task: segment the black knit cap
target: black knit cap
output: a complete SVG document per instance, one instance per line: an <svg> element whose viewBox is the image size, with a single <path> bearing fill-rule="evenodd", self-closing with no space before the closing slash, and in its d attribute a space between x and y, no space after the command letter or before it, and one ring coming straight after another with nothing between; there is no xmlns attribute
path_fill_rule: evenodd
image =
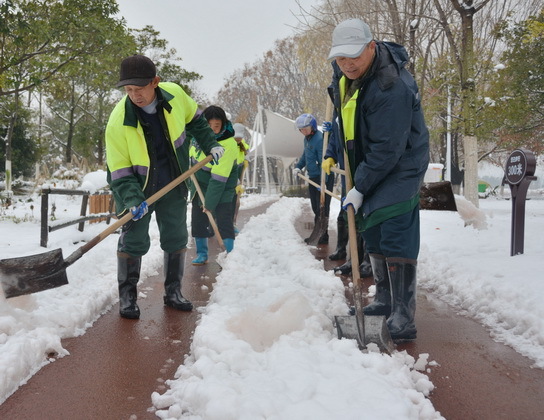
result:
<svg viewBox="0 0 544 420"><path fill-rule="evenodd" d="M127 85L145 86L151 82L156 75L156 68L154 63L149 58L142 55L134 55L124 59L121 64L120 69L120 77L119 81L116 85L116 87L121 87Z"/></svg>

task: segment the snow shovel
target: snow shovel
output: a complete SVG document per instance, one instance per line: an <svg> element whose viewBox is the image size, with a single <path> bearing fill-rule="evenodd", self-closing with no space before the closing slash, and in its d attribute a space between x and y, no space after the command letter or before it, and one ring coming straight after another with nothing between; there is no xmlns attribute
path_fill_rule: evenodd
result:
<svg viewBox="0 0 544 420"><path fill-rule="evenodd" d="M420 189L420 209L425 210L438 210L457 211L456 203L450 181L441 181L439 182L424 183ZM344 175L346 171L333 167L332 166L331 171Z"/></svg>
<svg viewBox="0 0 544 420"><path fill-rule="evenodd" d="M360 349L366 349L368 344L373 343L377 345L380 351L391 354L395 347L389 331L387 327L385 316L371 315L364 315L363 308L363 298L359 268L358 252L357 247L357 237L355 217L355 212L352 206L348 206L347 210L348 226L348 238L350 250L352 269L353 290L355 309L355 315L341 316L335 316L335 322L339 339L344 338L356 340ZM352 188L352 184L347 154L345 152L344 159L346 167L346 173L345 175L347 192Z"/></svg>
<svg viewBox="0 0 544 420"><path fill-rule="evenodd" d="M83 256L88 251L112 233L132 219L132 213L128 212L105 230L75 251L64 260L62 254L62 249L58 249L44 253L21 257L0 260L0 281L6 298L10 298L34 293L58 287L68 283L66 272L66 268ZM149 206L155 202L212 160L213 156L209 155L199 163L193 166L146 200Z"/></svg>
<svg viewBox="0 0 544 420"><path fill-rule="evenodd" d="M202 203L203 211L208 217L210 224L212 227L216 238L219 244L220 248L224 251L225 247L217 225L215 220L211 212L205 208L205 200L204 195L199 184L195 175L191 173L191 179L196 189Z"/></svg>
<svg viewBox="0 0 544 420"><path fill-rule="evenodd" d="M424 183L420 189L420 208L423 210L434 210L457 211L455 199L451 185L451 182L447 181L440 181L438 182Z"/></svg>
<svg viewBox="0 0 544 420"><path fill-rule="evenodd" d="M309 245L317 245L320 239L327 231L329 222L328 215L325 215L325 184L326 175L322 167L321 170L321 176L320 199L320 209L318 217L313 230L306 242ZM332 104L327 94L326 121L330 121L332 112ZM325 132L323 142L322 153L322 157L325 156L328 142L329 132Z"/></svg>

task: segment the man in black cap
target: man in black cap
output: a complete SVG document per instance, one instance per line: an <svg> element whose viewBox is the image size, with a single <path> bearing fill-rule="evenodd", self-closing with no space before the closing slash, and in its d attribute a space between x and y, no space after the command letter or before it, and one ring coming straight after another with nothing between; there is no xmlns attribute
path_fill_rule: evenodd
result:
<svg viewBox="0 0 544 420"><path fill-rule="evenodd" d="M189 169L189 154L190 138L194 137L206 154L211 154L217 162L224 150L215 139L213 132L193 99L177 84L160 82L155 65L149 58L141 55L133 55L123 60L120 69L120 79L116 87L123 87L126 94L111 112L106 131L107 178L115 200L117 215L121 217L128 212L133 213L132 221L124 225L117 246L120 313L122 318L139 319L140 312L137 302L137 284L140 276L141 258L150 249L150 240L148 231L151 215L154 211L160 234L160 244L164 251L165 285L164 304L177 310L192 311L193 304L181 295L181 282L183 277L188 236L186 221L188 187L183 183L169 192L149 207L146 199Z"/></svg>

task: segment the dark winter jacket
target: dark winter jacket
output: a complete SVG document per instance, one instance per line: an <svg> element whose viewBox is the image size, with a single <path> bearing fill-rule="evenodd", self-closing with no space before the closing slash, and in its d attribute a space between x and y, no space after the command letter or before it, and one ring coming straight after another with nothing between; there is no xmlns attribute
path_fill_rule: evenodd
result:
<svg viewBox="0 0 544 420"><path fill-rule="evenodd" d="M205 209L215 212L217 205L220 203L232 202L234 196L238 178L238 171L237 160L239 148L234 137L234 131L230 121L227 122L225 129L214 137L225 150L225 151L218 163L209 163L201 169L197 171L195 175L205 197ZM190 152L192 166L204 159L206 156L198 145L196 141L192 141ZM196 190L195 186L191 184L191 199L195 196Z"/></svg>
<svg viewBox="0 0 544 420"><path fill-rule="evenodd" d="M319 130L304 138L304 150L299 160L296 165L296 168L302 169L306 168L309 178L317 178L321 176L321 166L323 150L323 133Z"/></svg>
<svg viewBox="0 0 544 420"><path fill-rule="evenodd" d="M416 199L429 163L429 135L424 119L417 85L413 77L405 68L408 57L405 48L397 44L385 42L377 42L375 59L363 80L357 99L354 134L353 150L347 150L351 160L355 160L351 168L355 188L364 195L361 215L366 218L375 210ZM342 74L335 61L333 63L334 73L330 91L338 121L338 140L343 143L344 137L342 126L340 90L339 85Z"/></svg>

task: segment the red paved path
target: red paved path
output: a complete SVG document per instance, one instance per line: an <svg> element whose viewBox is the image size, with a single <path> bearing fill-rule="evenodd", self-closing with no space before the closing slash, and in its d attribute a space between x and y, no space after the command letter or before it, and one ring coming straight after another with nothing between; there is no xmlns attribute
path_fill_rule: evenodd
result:
<svg viewBox="0 0 544 420"><path fill-rule="evenodd" d="M63 340L63 345L71 354L43 368L0 406L0 419L18 420L157 419L152 410L151 395L153 391L165 392L164 381L171 378L189 350L190 340L198 315L198 307L205 306L219 267L215 262L202 267L194 267L188 264L182 291L193 301L197 309L191 313L181 313L164 307L162 303L162 279L160 275L146 280L147 298L138 300L143 315L137 322L119 318L117 305L104 315L81 337ZM446 305L419 292L418 296L417 321L418 337L416 343L399 345L398 350L406 350L415 357L422 353L429 353L429 361L436 361L440 365L430 368L429 376L436 388L430 397L436 409L449 420L493 420L500 419L533 420L544 418L544 370L530 368L532 363L509 348L491 340L485 329L475 322L457 315ZM331 245L317 248L313 251L317 259L323 259L325 268L329 269L337 265L325 258L334 248L337 239L331 234ZM250 216L265 211L266 205L249 211L240 211L239 226L243 226ZM296 227L303 237L308 237L310 224L302 222L313 218L307 212ZM192 248L187 255L188 262L194 255Z"/></svg>

